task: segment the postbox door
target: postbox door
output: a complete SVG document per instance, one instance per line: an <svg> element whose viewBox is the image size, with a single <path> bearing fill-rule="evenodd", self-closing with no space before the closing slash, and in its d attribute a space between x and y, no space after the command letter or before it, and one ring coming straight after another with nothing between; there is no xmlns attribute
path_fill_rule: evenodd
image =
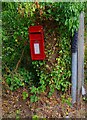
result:
<svg viewBox="0 0 87 120"><path fill-rule="evenodd" d="M32 41L31 42L31 54L33 61L34 59L38 60L41 59L39 60L44 59L45 55L44 56L44 51L43 46L44 46L42 41L40 40L34 40Z"/></svg>

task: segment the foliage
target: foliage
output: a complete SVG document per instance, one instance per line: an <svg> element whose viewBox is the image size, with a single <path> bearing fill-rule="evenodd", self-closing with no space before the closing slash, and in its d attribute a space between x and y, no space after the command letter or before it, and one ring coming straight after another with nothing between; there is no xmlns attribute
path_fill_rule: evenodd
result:
<svg viewBox="0 0 87 120"><path fill-rule="evenodd" d="M28 98L28 93L24 91L22 94L23 98L23 100L27 100L25 99Z"/></svg>
<svg viewBox="0 0 87 120"><path fill-rule="evenodd" d="M50 3L43 2L37 3L38 2L22 3L12 3L8 2L10 3L3 3L3 8L2 15L3 25L2 23L3 28L2 35L3 33L2 39L3 37L3 61L11 71L14 71L15 67L15 65L16 67L19 59L20 59L22 51L24 48L24 53L21 62L20 67L24 68L24 70L22 69L21 68L17 74L13 73L6 76L6 78L11 90L14 90L21 86L28 85L29 87L30 92L32 95L30 96L31 100L31 102L36 102L38 99L38 95L43 92L49 87L49 98L55 90L56 89L63 92L67 90L68 86L70 85L71 71L71 50L70 52L71 46L71 40L73 36L75 30L78 30L79 21L78 20L80 12L84 9L84 3L78 3L80 2L74 3L75 2L64 3L60 2ZM39 25L37 24L43 25L44 29L45 45L45 49L46 59L43 61L32 61L30 56L29 49L28 27L32 25ZM3 66L3 74L7 74L6 68L7 67Z"/></svg>
<svg viewBox="0 0 87 120"><path fill-rule="evenodd" d="M15 74L17 75L8 75L6 79L6 81L8 84L10 88L10 90L12 90L13 91L22 86L24 86L24 84L20 81L19 76L20 75Z"/></svg>
<svg viewBox="0 0 87 120"><path fill-rule="evenodd" d="M2 28L3 32L2 33L3 45L3 49L2 53L3 53L2 55L4 63L7 63L5 64L11 68L9 69L13 69L19 59L21 55L21 53L24 47L25 47L25 51L25 55L23 61L21 62L26 63L27 63L25 57L26 55L26 59L29 52L29 48L27 44L26 48L25 45L27 41L28 43L28 26L33 24L34 18L32 16L33 12L33 8L29 2L29 4L25 3L21 4L17 3L4 3L2 4L3 10L2 19L3 23L2 24ZM29 11L30 16L29 16L25 14L23 13L27 12L27 9L30 8L30 13ZM32 19L29 20L29 17ZM24 8L25 6L25 10L24 12Z"/></svg>
<svg viewBox="0 0 87 120"><path fill-rule="evenodd" d="M46 8L42 15L42 17L45 16L47 20L48 18L49 20L52 19L58 22L58 26L62 26L60 27L60 31L63 31L65 29L67 34L69 35L71 32L73 36L75 28L77 31L78 29L79 21L78 17L79 18L80 11L81 12L84 8L84 3L77 2L77 3L68 2L68 5L67 2L63 3L59 2L60 3L55 3L55 2L53 3L46 3L45 6L46 4L45 8Z"/></svg>
<svg viewBox="0 0 87 120"><path fill-rule="evenodd" d="M31 118L34 120L39 120L39 116L35 115Z"/></svg>
<svg viewBox="0 0 87 120"><path fill-rule="evenodd" d="M14 91L15 90L20 87L23 87L27 85L32 86L33 82L33 76L31 76L31 73L26 70L21 68L21 69L16 72L13 73L13 72L8 75L4 75L5 79L6 77L6 82L7 82L10 88L10 90Z"/></svg>
<svg viewBox="0 0 87 120"><path fill-rule="evenodd" d="M61 97L62 103L66 103L70 106L72 106L71 99L70 95L69 97L68 95L66 100L66 95L64 93Z"/></svg>
<svg viewBox="0 0 87 120"><path fill-rule="evenodd" d="M16 120L19 120L20 118L20 109L16 110Z"/></svg>

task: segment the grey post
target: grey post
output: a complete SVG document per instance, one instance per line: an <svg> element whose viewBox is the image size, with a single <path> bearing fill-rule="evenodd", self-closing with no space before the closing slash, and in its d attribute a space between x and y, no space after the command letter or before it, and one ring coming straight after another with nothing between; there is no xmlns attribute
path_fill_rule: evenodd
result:
<svg viewBox="0 0 87 120"><path fill-rule="evenodd" d="M78 36L78 88L77 92L78 96L78 100L80 100L80 96L82 95L82 87L84 84L84 12L81 12L80 16L79 20L80 19L79 29Z"/></svg>

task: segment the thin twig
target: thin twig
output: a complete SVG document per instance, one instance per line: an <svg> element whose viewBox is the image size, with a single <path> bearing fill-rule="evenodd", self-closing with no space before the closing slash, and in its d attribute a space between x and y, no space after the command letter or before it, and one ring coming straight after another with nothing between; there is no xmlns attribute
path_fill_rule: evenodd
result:
<svg viewBox="0 0 87 120"><path fill-rule="evenodd" d="M18 68L20 63L21 63L22 58L24 54L24 51L25 47L22 52L21 56L16 65L16 67L14 71L16 72Z"/></svg>

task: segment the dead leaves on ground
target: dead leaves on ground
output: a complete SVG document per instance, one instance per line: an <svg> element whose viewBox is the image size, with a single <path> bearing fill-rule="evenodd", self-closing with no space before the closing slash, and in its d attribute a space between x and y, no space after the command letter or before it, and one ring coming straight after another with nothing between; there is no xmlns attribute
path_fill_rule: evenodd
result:
<svg viewBox="0 0 87 120"><path fill-rule="evenodd" d="M34 103L30 103L30 101L28 97L26 100L23 100L22 96L23 88L18 89L17 91L13 92L8 92L7 97L6 99L6 97L2 97L3 101L2 106L3 113L3 117L8 118L12 118L10 117L15 118L17 116L17 112L18 110L21 118L31 117L35 115L39 116L41 118L64 118L68 115L70 117L84 117L85 115L85 108L84 110L85 106L83 104L81 108L82 109L76 110L76 108L74 107L72 107L66 104L67 103L62 103L61 98L61 96L57 97L55 93L49 98L48 97L46 93L45 93L41 95L40 96L40 100L38 102Z"/></svg>

